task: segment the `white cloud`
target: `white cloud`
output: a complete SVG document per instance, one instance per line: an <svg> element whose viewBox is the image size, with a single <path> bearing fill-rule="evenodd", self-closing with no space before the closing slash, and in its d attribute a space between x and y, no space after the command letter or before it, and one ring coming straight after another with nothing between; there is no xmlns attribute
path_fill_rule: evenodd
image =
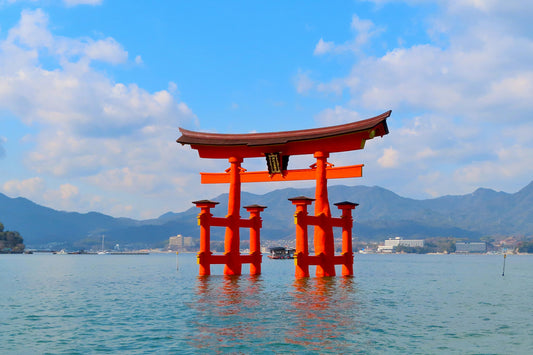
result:
<svg viewBox="0 0 533 355"><path fill-rule="evenodd" d="M95 210L99 210L102 208L109 208L109 199L105 200L98 196L90 196L81 193L78 187L69 183L61 184L56 188L50 188L44 178L40 177L34 177L22 180L11 180L7 181L1 186L4 193L13 197L21 196L53 208L63 210L82 210L86 211Z"/></svg>
<svg viewBox="0 0 533 355"><path fill-rule="evenodd" d="M16 26L9 30L7 41L7 43L15 43L17 42L25 46L38 49L44 47L50 47L53 42L53 38L50 32L46 30L48 23L48 17L42 10L38 9L36 11L24 10L22 12L20 21Z"/></svg>
<svg viewBox="0 0 533 355"><path fill-rule="evenodd" d="M114 64L122 63L126 61L128 57L128 53L123 49L121 45L116 42L113 38L107 38L104 40L92 41L87 43L86 47L84 51L87 57L93 60L98 60Z"/></svg>
<svg viewBox="0 0 533 355"><path fill-rule="evenodd" d="M179 92L177 84L173 82L169 82L168 85L168 91L172 94L176 95L180 93Z"/></svg>
<svg viewBox="0 0 533 355"><path fill-rule="evenodd" d="M382 57L368 58L354 65L350 78L356 79L351 83L345 81L352 94L355 104L371 107L387 105L394 107L434 110L454 114L474 116L480 115L496 117L505 111L532 105L524 97L530 97L533 82L532 69L529 58L533 57L533 41L530 33L526 34L519 29L510 28L503 23L502 16L495 10L502 10L490 2L490 13L475 11L475 4L460 3L463 11L469 10L466 22L451 16L458 16L458 2L454 2L446 10L449 15L439 17L439 27L435 31L442 32L448 37L449 45L443 46L436 44L420 44L405 48L391 50ZM507 11L513 10L506 6ZM519 17L517 10L514 15Z"/></svg>
<svg viewBox="0 0 533 355"><path fill-rule="evenodd" d="M43 179L39 177L28 178L30 179L20 180L12 180L8 181L3 184L3 190L7 193L13 195L27 195L34 196L44 190L45 186Z"/></svg>
<svg viewBox="0 0 533 355"><path fill-rule="evenodd" d="M125 62L128 57L128 53L114 39L109 37L104 39L80 38L76 39L59 36L55 36L48 30L49 17L42 9L35 10L23 10L21 14L21 18L18 24L9 30L6 40L2 42L2 48L5 53L22 57L27 57L26 60L30 59L34 61L39 59L39 55L43 55L48 54L57 58L62 65L66 65L74 62L78 60L86 65L92 60L104 62L112 64L119 64ZM46 53L40 53L38 52L46 49ZM17 62L15 65L22 64Z"/></svg>
<svg viewBox="0 0 533 355"><path fill-rule="evenodd" d="M364 152L366 172L371 175L374 183L389 187L405 195L423 197L423 193L434 195L466 193L480 186L511 190L529 183L533 174L531 162L533 125L533 65L533 32L527 24L533 9L517 2L473 1L434 1L441 9L429 22L428 32L434 36L435 41L391 49L383 55L374 57L361 55L355 58L350 74L323 82L314 81L306 87L306 93L349 93L348 101L321 112L316 118L323 122L332 122L345 111L368 112L391 109L393 113L389 120L390 134L375 142L368 142ZM355 17L351 25L358 35L352 40L335 46L327 45L328 53L339 54L362 45L379 34L378 26ZM382 7L390 1L374 1Z"/></svg>
<svg viewBox="0 0 533 355"><path fill-rule="evenodd" d="M151 193L158 185L161 181L155 173L148 173L139 171L135 171L128 167L121 167L123 168L109 169L99 174L87 178L92 184L100 186L111 191L115 189L119 189L131 192L135 192L139 190L143 191L146 193Z"/></svg>
<svg viewBox="0 0 533 355"><path fill-rule="evenodd" d="M429 31L447 36L447 45L443 46L440 42L416 44L406 48L394 48L381 57L362 57L356 60L350 74L341 78L334 78L327 82L308 82L306 92L313 90L326 93L333 92L337 94L349 89L352 97L351 106L373 110L377 107L390 107L394 109L425 110L492 119L511 114L513 120L527 119L519 113L532 108L533 70L529 59L533 57L533 35L524 25L513 25L512 19L522 22L523 12L533 15L533 10L500 2L445 2L435 1L444 7L444 15L436 17ZM371 37L381 33L375 25L354 15L351 26L359 34L349 43L367 43ZM339 53L351 47L345 45L328 46L328 52Z"/></svg>
<svg viewBox="0 0 533 355"><path fill-rule="evenodd" d="M0 66L0 104L15 113L27 123L33 122L48 125L55 130L61 128L57 135L75 133L82 136L128 134L141 130L145 125L155 122L169 124L180 118L193 117L192 113L185 103L175 101L171 94L166 90L150 93L134 84L127 85L113 82L102 74L92 69L86 59L117 63L124 61L127 54L117 42L110 38L100 41L87 40L83 43L85 56L77 61L62 61L58 70L45 70L39 66L32 48L25 50L15 44L12 30L8 39L2 42L0 54L4 60L14 54L27 60L18 60L18 68L13 64ZM27 23L32 32L36 27L27 18L36 20L40 26L44 24L42 10L35 13L23 12L21 23ZM39 28L36 32L47 32L52 40L46 43L51 48L58 48L57 44L65 42L63 38L53 37L46 28ZM56 51L56 56L63 60L64 51ZM22 30L31 38L31 31Z"/></svg>
<svg viewBox="0 0 533 355"><path fill-rule="evenodd" d="M390 146L389 148L385 148L383 151L383 155L377 160L381 167L386 168L390 168L397 167L399 164L399 152Z"/></svg>
<svg viewBox="0 0 533 355"><path fill-rule="evenodd" d="M133 195L141 193L144 199L165 199L181 190L190 194L184 185L176 187L175 182L188 184L187 177L198 172L196 152L182 149L175 141L178 136L178 126L188 122L196 122L196 117L186 103L176 100L173 95L177 90L177 84L170 82L168 90L149 92L135 84L114 82L103 73L94 69L91 63L97 61L116 65L126 62L128 55L121 45L112 38L98 39L86 38L78 39L56 36L48 29L48 17L42 10L30 11L24 10L18 24L9 31L6 38L0 41L0 109L8 110L26 124L35 128L22 142L32 149L25 155L26 166L40 177L22 181L9 181L4 184L4 191L15 195L19 194L55 208L83 210L96 209L103 212L126 211L131 214L139 213L143 206ZM45 190L46 179L55 181L56 188ZM106 196L98 197L96 188L107 192ZM45 60L49 66L57 65L54 69L47 69L41 64ZM125 193L125 200L112 197ZM175 181L176 175L183 176L181 180ZM65 178L76 183L64 182ZM35 193L39 187L41 194Z"/></svg>
<svg viewBox="0 0 533 355"><path fill-rule="evenodd" d="M295 77L294 78L294 82L298 93L302 94L307 92L313 88L314 84L313 80L309 77L309 73L299 70Z"/></svg>
<svg viewBox="0 0 533 355"><path fill-rule="evenodd" d="M335 125L357 121L363 119L358 112L352 111L341 106L335 106L333 109L329 108L326 109L321 112L315 117L315 121L321 126L328 126Z"/></svg>
<svg viewBox="0 0 533 355"><path fill-rule="evenodd" d="M322 37L316 45L314 51L314 55L323 55L329 53L341 54L342 53L360 53L362 47L368 43L371 38L383 31L383 29L375 26L373 22L369 20L359 18L355 13L352 17L352 21L350 27L354 34L354 38L341 44L336 44L332 41L325 41Z"/></svg>
<svg viewBox="0 0 533 355"><path fill-rule="evenodd" d="M315 47L314 52L315 55L321 55L329 52L333 50L335 46L333 42L326 42L321 38Z"/></svg>
<svg viewBox="0 0 533 355"><path fill-rule="evenodd" d="M374 35L383 30L381 29L377 29L372 21L360 18L356 15L352 15L351 29L356 33L355 44L359 46L367 43L370 38Z"/></svg>
<svg viewBox="0 0 533 355"><path fill-rule="evenodd" d="M60 186L60 190L61 198L64 199L69 199L73 197L73 196L77 196L79 193L79 191L77 187L73 185L69 184L64 184Z"/></svg>
<svg viewBox="0 0 533 355"><path fill-rule="evenodd" d="M436 151L429 147L425 147L427 148L424 148L420 151L416 153L415 158L419 160L436 157L438 154Z"/></svg>
<svg viewBox="0 0 533 355"><path fill-rule="evenodd" d="M465 183L473 187L478 186L480 181L487 181L487 177L496 180L504 180L516 178L525 179L531 179L531 167L523 163L530 160L533 155L533 147L525 147L517 145L513 146L500 148L496 151L498 160L474 162L465 167L456 170L453 177L455 181Z"/></svg>
<svg viewBox="0 0 533 355"><path fill-rule="evenodd" d="M480 105L487 107L495 108L500 107L504 110L508 109L507 105L513 103L513 109L529 109L532 105L531 101L533 97L533 69L530 71L525 71L516 75L502 78L498 81L492 82L486 93L483 97L480 97Z"/></svg>

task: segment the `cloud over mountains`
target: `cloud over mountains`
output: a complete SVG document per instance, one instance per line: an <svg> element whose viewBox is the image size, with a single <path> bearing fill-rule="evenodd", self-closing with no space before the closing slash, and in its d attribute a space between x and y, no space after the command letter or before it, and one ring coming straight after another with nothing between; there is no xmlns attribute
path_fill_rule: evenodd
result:
<svg viewBox="0 0 533 355"><path fill-rule="evenodd" d="M352 56L351 70L344 76L332 78L328 81L314 80L312 70L302 70L297 79L297 86L301 92L346 96L345 104L324 111L316 116L321 124L347 122L353 117L363 117L377 107L392 108L393 115L389 123L392 134L384 140L368 147L369 161L378 161L379 166L372 167L380 184L402 187L402 191L419 197L421 191L436 197L451 191L465 192L477 185L504 186L514 180L529 181L532 171L527 163L529 156L533 156L533 126L531 118L533 113L533 67L529 58L533 58L533 30L526 25L527 14L532 15L532 8L516 2L477 1L453 2L435 1L441 14L426 18L428 42L407 44L399 37L399 44L376 55L365 54L360 48L370 42L386 41L382 34L395 30L354 16L351 23L352 39L339 43L322 38L317 42L314 54L321 57ZM386 179L387 171L394 172L396 183ZM380 7L394 1L374 1Z"/></svg>
<svg viewBox="0 0 533 355"><path fill-rule="evenodd" d="M84 183L106 190L129 192L141 189L148 194L166 194L165 189L179 188L180 182L174 178L182 158L191 154L177 154L179 148L174 142L178 125L196 119L194 112L166 89L150 93L134 84L115 82L101 71L94 68L94 63L101 65L116 65L130 61L128 53L114 38L71 38L55 35L50 31L48 15L42 10L24 10L21 15L20 20L0 43L0 105L9 110L26 124L36 128L36 132L23 140L31 147L24 161L36 175L70 179L81 178ZM6 192L16 195L53 197L64 202L57 207L71 208L78 204L91 208L98 208L99 203L111 203L105 196L94 196L83 202L77 187L71 184L63 184L55 191L49 190L41 177L33 177L20 181L7 181L3 187ZM129 207L115 204L114 213L127 213ZM64 193L67 185L72 193Z"/></svg>

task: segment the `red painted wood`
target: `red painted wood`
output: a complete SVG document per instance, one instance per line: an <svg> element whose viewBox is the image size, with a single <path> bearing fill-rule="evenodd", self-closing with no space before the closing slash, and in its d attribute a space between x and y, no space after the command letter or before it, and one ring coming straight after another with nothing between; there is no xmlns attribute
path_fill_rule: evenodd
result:
<svg viewBox="0 0 533 355"><path fill-rule="evenodd" d="M315 169L296 169L294 170L287 170L284 175L278 174L270 175L267 171L248 172L248 171L240 173L241 183L264 182L294 181L301 180L316 180L316 174ZM362 177L362 169L364 165L360 164L361 165L356 165L340 167L328 167L326 170L326 178L328 179L351 178ZM231 178L230 173L201 173L201 183L204 184L229 183Z"/></svg>

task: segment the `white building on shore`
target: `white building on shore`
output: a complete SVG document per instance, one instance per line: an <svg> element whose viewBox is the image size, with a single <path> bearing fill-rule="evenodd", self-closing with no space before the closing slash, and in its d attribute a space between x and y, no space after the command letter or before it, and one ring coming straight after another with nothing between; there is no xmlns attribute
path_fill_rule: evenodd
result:
<svg viewBox="0 0 533 355"><path fill-rule="evenodd" d="M183 251L188 249L189 248L194 246L193 240L192 237L184 237L180 234L176 235L178 236L173 236L169 238L169 244L168 248L169 250L178 251Z"/></svg>
<svg viewBox="0 0 533 355"><path fill-rule="evenodd" d="M395 238L390 238L384 241L384 245L379 245L377 251L381 253L391 253L395 252L396 248L401 245L401 246L414 247L424 247L424 240L421 239L419 240L402 239L400 236Z"/></svg>

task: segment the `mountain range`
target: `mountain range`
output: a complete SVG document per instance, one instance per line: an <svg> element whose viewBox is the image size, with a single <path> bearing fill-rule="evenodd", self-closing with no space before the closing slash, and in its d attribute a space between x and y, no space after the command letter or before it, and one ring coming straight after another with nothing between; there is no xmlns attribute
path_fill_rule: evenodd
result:
<svg viewBox="0 0 533 355"><path fill-rule="evenodd" d="M400 236L406 238L453 237L476 241L483 236L533 236L533 181L521 190L513 194L481 188L470 194L457 196L445 196L431 199L419 200L403 197L381 187L335 185L329 187L328 192L334 218L341 215L332 203L349 200L360 204L354 212L354 236L362 240L382 240L386 238ZM102 234L108 244L115 243L132 248L163 247L171 236L179 234L199 239L199 230L196 217L199 211L195 206L181 213L168 212L156 219L138 220L127 218L116 218L96 212L84 213L59 211L39 205L25 198L11 198L0 193L0 220L7 230L18 231L23 237L28 248L87 248L99 246ZM293 238L294 234L293 214L295 210L288 198L299 196L314 196L314 188L299 189L289 188L276 190L262 195L242 192L242 206L253 204L266 205L267 209L261 215L263 219L262 239L273 240ZM211 199L221 203L211 211L215 216L224 217L227 212L227 193ZM212 228L212 240L223 240L224 228ZM241 239L247 239L248 232L241 229ZM248 218L248 213L242 209L241 218ZM313 205L308 210L313 213Z"/></svg>

